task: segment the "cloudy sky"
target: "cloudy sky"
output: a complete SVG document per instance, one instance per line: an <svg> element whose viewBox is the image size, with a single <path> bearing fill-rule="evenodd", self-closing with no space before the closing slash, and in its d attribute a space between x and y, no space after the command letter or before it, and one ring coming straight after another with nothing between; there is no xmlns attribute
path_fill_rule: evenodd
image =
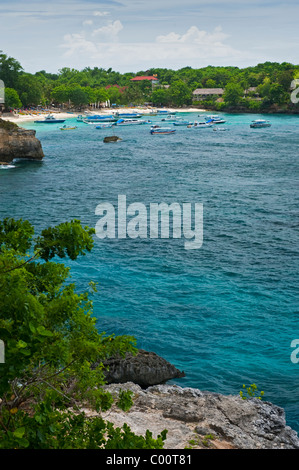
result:
<svg viewBox="0 0 299 470"><path fill-rule="evenodd" d="M55 73L64 66L83 70L85 66L108 68L121 72L135 72L155 67L171 68L175 70L187 66L198 68L208 65L232 65L244 67L266 61L299 63L299 0L227 0L46 0L0 0L0 50L17 59L26 71L33 73L42 69Z"/></svg>

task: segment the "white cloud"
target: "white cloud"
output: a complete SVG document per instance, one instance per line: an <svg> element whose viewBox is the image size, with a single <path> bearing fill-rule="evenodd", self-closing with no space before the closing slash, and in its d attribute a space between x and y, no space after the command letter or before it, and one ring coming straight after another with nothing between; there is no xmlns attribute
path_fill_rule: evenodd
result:
<svg viewBox="0 0 299 470"><path fill-rule="evenodd" d="M106 11L103 12L99 11L94 11L93 14L93 16L97 16L100 17L109 15L110 13Z"/></svg>
<svg viewBox="0 0 299 470"><path fill-rule="evenodd" d="M246 53L237 50L225 42L229 36L222 31L221 27L217 27L211 32L200 30L195 26L191 26L183 35L174 32L164 35L159 35L151 42L119 42L118 34L123 28L122 22L117 20L94 30L89 37L84 33L64 36L65 41L62 46L67 50L64 56L77 56L84 52L85 64L100 61L108 67L112 66L119 70L140 70L151 67L181 68L188 65L194 67L201 67L203 63L208 64L214 62L220 63L226 62L231 64L245 57Z"/></svg>
<svg viewBox="0 0 299 470"><path fill-rule="evenodd" d="M84 33L75 34L68 34L64 36L64 43L62 47L66 48L67 50L64 55L66 57L70 57L81 53L88 54L92 55L97 53L97 46L92 42L87 40Z"/></svg>
<svg viewBox="0 0 299 470"><path fill-rule="evenodd" d="M92 36L97 38L98 41L109 42L113 42L117 41L118 37L118 33L123 29L123 27L122 23L118 20L117 20L113 22L109 22L108 25L96 29L92 32Z"/></svg>
<svg viewBox="0 0 299 470"><path fill-rule="evenodd" d="M186 33L182 35L172 32L164 36L162 35L156 37L156 42L161 43L167 43L190 44L202 45L211 44L219 44L223 41L229 37L229 36L223 33L221 28L219 25L211 34L203 30L199 30L196 26L191 26Z"/></svg>
<svg viewBox="0 0 299 470"><path fill-rule="evenodd" d="M85 20L83 23L83 25L92 25L93 23L93 21L91 20Z"/></svg>

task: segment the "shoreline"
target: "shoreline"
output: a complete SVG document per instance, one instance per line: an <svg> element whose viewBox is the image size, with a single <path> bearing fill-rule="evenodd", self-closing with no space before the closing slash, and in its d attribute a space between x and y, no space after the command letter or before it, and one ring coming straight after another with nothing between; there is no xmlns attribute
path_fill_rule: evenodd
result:
<svg viewBox="0 0 299 470"><path fill-rule="evenodd" d="M40 120L42 121L44 117L50 114L56 118L63 119L68 119L75 118L82 113L83 115L86 111L78 112L80 111L74 112L42 111L44 112L39 112L25 114L21 113L12 114L11 116L0 116L1 119L12 122L17 123L32 122L36 120ZM151 112L153 108L124 107L126 108L117 108L117 110L123 112L141 113ZM201 112L206 112L206 109L196 108L188 108L184 109L180 108L166 108L170 113L175 112L189 113L194 112L194 113ZM97 110L88 111L88 114L92 115L101 114L111 114L117 111L113 108L102 108Z"/></svg>

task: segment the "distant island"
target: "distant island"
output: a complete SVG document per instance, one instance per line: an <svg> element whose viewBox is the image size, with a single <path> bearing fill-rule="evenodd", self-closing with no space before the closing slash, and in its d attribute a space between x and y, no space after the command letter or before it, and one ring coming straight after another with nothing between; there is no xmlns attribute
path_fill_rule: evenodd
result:
<svg viewBox="0 0 299 470"><path fill-rule="evenodd" d="M64 111L75 111L85 109L96 109L104 107L133 106L177 107L181 108L193 106L215 111L259 113L285 113L292 114L299 113L299 105L295 90L297 79L299 84L299 66L288 63L267 62L243 69L232 66L211 66L195 69L188 66L177 70L163 68L153 68L135 73L128 72L122 74L111 69L106 70L100 67L85 67L82 71L65 67L54 74L43 70L32 74L25 72L19 61L0 51L0 78L5 84L5 102L0 105L0 112L16 110L20 111L28 109L53 106Z"/></svg>

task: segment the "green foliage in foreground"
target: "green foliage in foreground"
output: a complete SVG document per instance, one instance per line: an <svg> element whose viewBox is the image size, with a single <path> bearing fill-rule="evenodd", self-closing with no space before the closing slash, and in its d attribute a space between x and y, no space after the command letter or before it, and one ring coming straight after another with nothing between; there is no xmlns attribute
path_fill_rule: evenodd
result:
<svg viewBox="0 0 299 470"><path fill-rule="evenodd" d="M240 397L244 400L248 399L249 398L257 398L261 401L263 396L264 396L264 391L260 391L259 393L257 385L254 383L247 387L243 383L243 390L246 390L246 392L240 391Z"/></svg>
<svg viewBox="0 0 299 470"><path fill-rule="evenodd" d="M144 436L135 436L126 424L122 429L116 428L101 417L101 412L109 409L113 403L113 397L100 387L104 382L102 361L109 357L135 351L135 339L130 336L116 336L98 332L95 320L92 316L92 304L86 292L78 294L75 284L69 281L69 268L53 259L58 257L76 260L79 255L84 255L92 249L94 229L81 226L80 221L76 220L45 229L39 236L34 237L34 228L28 221L5 219L0 224L0 337L5 345L5 363L0 365L0 448L32 448L36 449L83 448L162 448L166 435L165 431L155 440L149 431ZM132 404L132 392L122 391L116 404L126 412ZM86 415L82 410L82 405L95 411L93 417Z"/></svg>

